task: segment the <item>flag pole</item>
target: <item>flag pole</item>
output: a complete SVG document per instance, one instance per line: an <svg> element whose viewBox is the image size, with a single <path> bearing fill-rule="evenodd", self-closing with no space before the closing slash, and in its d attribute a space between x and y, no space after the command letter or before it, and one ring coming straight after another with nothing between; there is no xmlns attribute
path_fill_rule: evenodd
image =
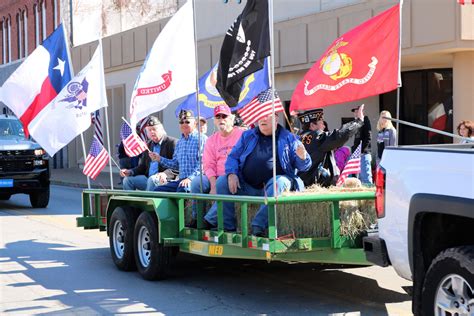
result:
<svg viewBox="0 0 474 316"><path fill-rule="evenodd" d="M200 116L199 93L199 82L198 65L197 44L196 46L197 41L196 30L196 19L195 4L195 0L192 0L193 18L193 23L194 29L193 29L195 49L194 54L195 54L196 86L196 100L198 131L198 153L201 149L202 138L201 140L201 125ZM203 193L202 162L202 153L199 153L198 157L199 157L200 184L200 192Z"/></svg>
<svg viewBox="0 0 474 316"><path fill-rule="evenodd" d="M69 44L68 40L67 35L66 36L67 31L63 23L62 22L62 26L64 31L63 33L64 35L67 48L66 50L68 57L69 67L71 74L71 78L73 78L74 77L74 73L73 66L71 62L71 58L69 48ZM83 152L84 162L84 164L87 156L86 153L84 138L83 133L81 133L81 140ZM88 189L91 189L90 178L86 175ZM72 25L71 23L71 25L71 36L73 32ZM89 197L90 201L88 202L92 203L92 200L90 195Z"/></svg>
<svg viewBox="0 0 474 316"><path fill-rule="evenodd" d="M269 79L272 98L272 148L273 170L273 195L276 199L277 195L276 170L276 130L277 126L275 110L275 89L274 82L275 84L274 75L274 60L273 56L274 48L273 23L273 0L268 0L269 27L270 49L270 65L269 70L270 74ZM274 236L275 240L278 236L277 229L277 206L275 203L273 210L274 214L273 215L275 223L275 232Z"/></svg>
<svg viewBox="0 0 474 316"><path fill-rule="evenodd" d="M401 52L402 24L402 12L403 0L400 0L399 7L399 51L398 72L398 77L399 75L398 82L397 92L396 105L396 116L398 120L399 118L400 120L400 97L401 75ZM397 120L396 123L397 136L395 140L395 146L398 146L400 134L399 125L399 121Z"/></svg>
<svg viewBox="0 0 474 316"><path fill-rule="evenodd" d="M106 94L106 91L102 91L106 104L106 106L104 107L106 131L107 135L107 145L109 156L109 170L110 178L111 190L114 190L113 180L112 167L112 153L110 149L110 134L109 129L108 110L107 112L108 106L108 102ZM102 40L102 36L100 36L99 39L100 52L101 56L100 61L102 67L101 68L104 73L103 76L104 81L104 85L103 85L105 88L105 70L103 64L103 59Z"/></svg>

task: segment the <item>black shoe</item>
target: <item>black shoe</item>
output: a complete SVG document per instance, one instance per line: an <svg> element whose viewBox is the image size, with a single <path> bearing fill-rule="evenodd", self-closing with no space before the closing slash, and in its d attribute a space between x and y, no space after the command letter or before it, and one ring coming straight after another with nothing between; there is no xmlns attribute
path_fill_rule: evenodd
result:
<svg viewBox="0 0 474 316"><path fill-rule="evenodd" d="M265 229L259 226L252 226L252 235L258 237L264 237L265 235Z"/></svg>

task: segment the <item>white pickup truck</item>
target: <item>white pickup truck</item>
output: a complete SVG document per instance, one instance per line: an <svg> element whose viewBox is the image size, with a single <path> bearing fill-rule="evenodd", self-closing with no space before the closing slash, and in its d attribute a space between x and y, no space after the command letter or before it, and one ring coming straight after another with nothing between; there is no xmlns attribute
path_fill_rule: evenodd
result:
<svg viewBox="0 0 474 316"><path fill-rule="evenodd" d="M390 147L385 149L377 173L376 184L377 190L376 205L378 220L378 233L374 233L364 238L364 249L368 260L380 266L392 265L400 276L413 281L413 302L412 307L414 315L474 315L474 143L461 145L439 145Z"/></svg>

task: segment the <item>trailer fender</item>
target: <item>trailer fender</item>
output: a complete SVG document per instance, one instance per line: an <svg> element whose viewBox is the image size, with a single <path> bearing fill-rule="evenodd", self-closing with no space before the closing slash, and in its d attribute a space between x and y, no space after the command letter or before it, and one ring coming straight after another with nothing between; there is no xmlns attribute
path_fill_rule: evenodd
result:
<svg viewBox="0 0 474 316"><path fill-rule="evenodd" d="M129 209L136 213L137 218L140 213L145 211L155 213L157 217L158 233L160 242L162 242L164 238L174 238L179 236L178 222L179 216L179 211L177 203L171 199L163 198L150 198L126 196L112 196L109 200L107 207L107 222L109 224L112 213L116 207L121 207Z"/></svg>

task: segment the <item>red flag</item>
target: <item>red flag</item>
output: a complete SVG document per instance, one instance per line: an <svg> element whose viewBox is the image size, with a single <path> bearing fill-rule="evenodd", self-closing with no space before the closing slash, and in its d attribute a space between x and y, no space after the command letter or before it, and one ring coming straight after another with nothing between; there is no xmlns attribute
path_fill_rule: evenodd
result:
<svg viewBox="0 0 474 316"><path fill-rule="evenodd" d="M470 4L474 4L474 0L458 0L458 3L462 5L467 4L465 3Z"/></svg>
<svg viewBox="0 0 474 316"><path fill-rule="evenodd" d="M83 172L84 175L88 176L94 180L100 173L106 165L109 157L108 153L105 149L96 138L94 138L90 148L90 151L85 161Z"/></svg>
<svg viewBox="0 0 474 316"><path fill-rule="evenodd" d="M343 184L348 176L351 174L356 174L360 173L361 155L361 144L358 145L358 146L347 162L337 181L336 186L339 186Z"/></svg>
<svg viewBox="0 0 474 316"><path fill-rule="evenodd" d="M272 114L272 102L271 89L266 89L268 90L263 91L248 104L238 111L239 114L242 120L248 125L252 124L265 117ZM275 96L274 100L275 108L275 112L280 112L284 111L282 104L280 99L275 90Z"/></svg>
<svg viewBox="0 0 474 316"><path fill-rule="evenodd" d="M124 122L122 125L120 132L120 136L122 140L126 154L130 157L134 157L149 149L143 141L137 134L133 132L128 124Z"/></svg>
<svg viewBox="0 0 474 316"><path fill-rule="evenodd" d="M352 101L379 94L396 89L399 85L399 45L400 5L396 5L353 29L334 41L328 49L306 74L296 87L291 100L290 111L304 110L324 107L328 105Z"/></svg>

